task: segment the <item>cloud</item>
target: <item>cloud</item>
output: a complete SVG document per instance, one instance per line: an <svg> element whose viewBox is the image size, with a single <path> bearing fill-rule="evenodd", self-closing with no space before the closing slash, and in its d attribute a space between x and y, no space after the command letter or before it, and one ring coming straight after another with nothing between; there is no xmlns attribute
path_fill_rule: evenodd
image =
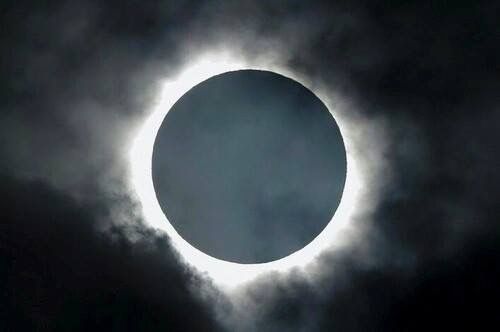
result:
<svg viewBox="0 0 500 332"><path fill-rule="evenodd" d="M97 3L82 1L45 3L3 2L0 37L4 49L0 66L1 87L0 140L2 182L1 265L1 320L6 329L132 329L217 330L219 321L233 331L340 331L450 329L483 329L499 322L488 302L498 301L499 258L498 251L498 158L500 46L497 20L498 4L484 1L375 3L362 1L317 2L313 4L300 1L261 3L246 0L236 3L183 1L140 3L133 1ZM272 60L303 78L329 97L337 96L350 107L338 109L352 120L349 127L357 131L357 146L364 172L373 173L362 206L370 206L353 221L357 229L349 245L323 254L309 269L266 277L226 298L182 263L172 251L167 240L142 225L140 211L126 188L128 172L127 150L135 131L146 115L163 78L173 75L200 51L222 46L235 49L250 58L273 54Z"/></svg>
<svg viewBox="0 0 500 332"><path fill-rule="evenodd" d="M2 177L1 201L4 207L1 212L1 228L0 266L2 272L1 296L2 310L1 329L7 331L31 330L48 331L86 331L90 330L153 331L161 330L184 331L219 330L211 308L203 301L202 294L217 302L217 293L179 261L173 252L166 237L136 225L134 241L130 240L125 228L114 228L108 233L99 232L95 227L100 214L106 214L107 206L82 206L64 194L40 182L19 181Z"/></svg>

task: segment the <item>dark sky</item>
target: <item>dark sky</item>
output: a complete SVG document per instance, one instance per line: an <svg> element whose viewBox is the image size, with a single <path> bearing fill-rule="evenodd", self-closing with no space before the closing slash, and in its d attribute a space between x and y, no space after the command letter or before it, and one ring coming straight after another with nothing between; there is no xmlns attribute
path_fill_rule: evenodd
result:
<svg viewBox="0 0 500 332"><path fill-rule="evenodd" d="M362 331L498 330L500 290L499 205L500 51L498 15L500 4L494 1L275 1L161 1L6 1L0 4L0 153L0 199L0 330L5 331ZM281 65L347 105L344 110L356 121L348 126L358 134L357 151L366 161L364 173L377 164L380 168L365 188L369 193L359 205L368 207L353 220L354 234L345 247L324 251L306 273L297 271L264 277L240 291L238 301L218 289L216 285L188 265L172 250L168 237L150 230L140 211L140 204L128 188L129 166L127 152L134 134L149 114L162 79L175 76L198 53L222 46L235 50L250 59L272 52Z"/></svg>
<svg viewBox="0 0 500 332"><path fill-rule="evenodd" d="M266 71L244 70L219 75L199 84L183 96L168 113L156 137L152 162L154 187L162 209L181 236L200 250L217 258L240 263L263 263L282 258L304 247L320 233L332 218L341 198L346 176L346 153L340 130L325 105L309 90L291 79Z"/></svg>

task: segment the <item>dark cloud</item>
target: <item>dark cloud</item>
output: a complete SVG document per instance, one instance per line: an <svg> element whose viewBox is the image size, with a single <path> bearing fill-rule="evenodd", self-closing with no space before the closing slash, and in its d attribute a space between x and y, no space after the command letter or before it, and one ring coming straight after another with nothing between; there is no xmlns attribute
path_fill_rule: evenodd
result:
<svg viewBox="0 0 500 332"><path fill-rule="evenodd" d="M496 305L500 293L496 282L500 276L499 251L495 236L468 244L452 257L431 259L424 264L420 264L411 271L386 265L370 266L363 265L352 258L360 254L355 251L349 251L350 258L343 256L336 259L322 259L323 273L312 281L300 275L290 275L282 280L276 279L256 284L244 294L246 301L254 301L258 308L250 324L246 325L241 322L230 322L230 326L242 327L242 331L416 331L442 329L449 330L488 329L497 327L500 322L496 313Z"/></svg>
<svg viewBox="0 0 500 332"><path fill-rule="evenodd" d="M182 38L180 26L185 11L189 13L189 2L173 4L156 2L148 5L131 2L109 2L102 4L91 1L53 1L45 4L6 1L2 3L2 60L0 68L2 79L1 147L4 155L2 169L29 177L43 177L58 187L70 188L79 192L91 191L89 178L96 177L107 185L124 174L124 159L134 122L142 118L157 88L158 79L177 70L179 42L174 38ZM33 165L31 157L36 154L41 161Z"/></svg>
<svg viewBox="0 0 500 332"><path fill-rule="evenodd" d="M195 51L221 45L240 50L250 58L271 51L289 69L307 78L313 85L350 102L363 128L382 119L385 124L384 142L376 142L366 133L366 145L383 144L385 149L378 162L388 167L371 185L377 186L375 209L355 220L362 230L345 249L324 253L307 275L297 272L260 280L242 292L244 320L236 305L218 310L230 330L255 331L402 331L441 329L493 330L498 323L494 303L498 302L499 257L498 248L499 147L500 27L497 23L498 4L493 1L415 1L257 2L253 1L161 2L15 2L3 1L1 7L0 170L6 175L2 180L1 288L1 323L13 330L56 329L143 329L215 330L214 313L205 306L216 300L196 298L208 284L187 270L170 250L167 241L131 221L140 240L132 242L129 231L112 212L118 204L123 211L136 210L123 189L128 166L123 155L131 134L146 114L160 78L176 73ZM116 225L107 234L95 231L105 225Z"/></svg>
<svg viewBox="0 0 500 332"><path fill-rule="evenodd" d="M156 331L160 330L179 331L212 331L219 330L211 308L203 303L201 294L217 295L211 288L178 261L170 246L168 239L144 228L137 223L134 241L130 240L124 228L115 228L105 233L98 232L96 224L100 214L106 216L107 206L81 206L67 196L40 182L25 182L3 177L0 195L2 203L0 233L1 309L0 330L5 331L116 331Z"/></svg>

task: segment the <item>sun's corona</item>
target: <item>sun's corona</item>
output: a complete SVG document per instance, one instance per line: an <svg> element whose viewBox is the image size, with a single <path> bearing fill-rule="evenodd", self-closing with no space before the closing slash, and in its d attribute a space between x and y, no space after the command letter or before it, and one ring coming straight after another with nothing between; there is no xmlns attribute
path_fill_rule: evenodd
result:
<svg viewBox="0 0 500 332"><path fill-rule="evenodd" d="M129 156L131 168L131 185L141 203L143 217L148 224L160 232L166 232L171 239L173 245L186 262L200 272L211 278L220 286L231 288L244 284L268 272L285 272L294 268L304 268L326 249L342 244L342 231L352 217L361 184L360 177L356 168L349 135L345 135L345 127L341 118L337 116L334 105L328 102L332 99L321 95L289 70L276 65L260 65L226 53L206 54L197 61L190 63L177 77L166 79L164 83L161 94L151 109L149 117L143 123L132 143ZM275 72L299 82L313 91L324 103L336 119L343 136L347 157L347 175L341 202L332 219L321 233L305 247L281 259L266 263L256 264L242 264L225 261L210 256L192 246L178 234L163 212L157 199L154 188L152 177L152 160L155 138L166 115L177 100L193 87L205 80L222 73L244 69L262 70Z"/></svg>

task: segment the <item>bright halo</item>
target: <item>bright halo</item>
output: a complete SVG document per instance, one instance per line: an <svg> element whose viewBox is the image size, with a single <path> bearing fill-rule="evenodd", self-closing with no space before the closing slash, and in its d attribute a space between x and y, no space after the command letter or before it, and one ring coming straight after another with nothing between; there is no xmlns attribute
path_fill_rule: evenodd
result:
<svg viewBox="0 0 500 332"><path fill-rule="evenodd" d="M286 69L274 64L258 65L224 52L201 55L198 61L193 61L176 77L167 79L163 84L162 91L158 101L152 108L150 116L146 120L133 141L129 156L131 165L131 187L136 193L142 206L143 217L149 225L161 232L166 232L174 246L184 260L200 272L209 276L219 286L229 289L245 284L268 272L285 272L295 268L303 268L308 264L314 262L315 258L326 249L330 249L345 243L346 228L360 199L361 178L355 162L353 142L346 129L349 121L345 121L328 98ZM330 222L316 238L305 247L279 260L258 264L244 264L229 262L212 257L193 247L178 234L163 212L156 197L152 177L152 160L154 141L164 118L176 101L192 88L210 77L230 71L243 69L266 70L288 77L306 86L318 96L334 116L340 129L346 150L347 162L347 176L341 201Z"/></svg>

